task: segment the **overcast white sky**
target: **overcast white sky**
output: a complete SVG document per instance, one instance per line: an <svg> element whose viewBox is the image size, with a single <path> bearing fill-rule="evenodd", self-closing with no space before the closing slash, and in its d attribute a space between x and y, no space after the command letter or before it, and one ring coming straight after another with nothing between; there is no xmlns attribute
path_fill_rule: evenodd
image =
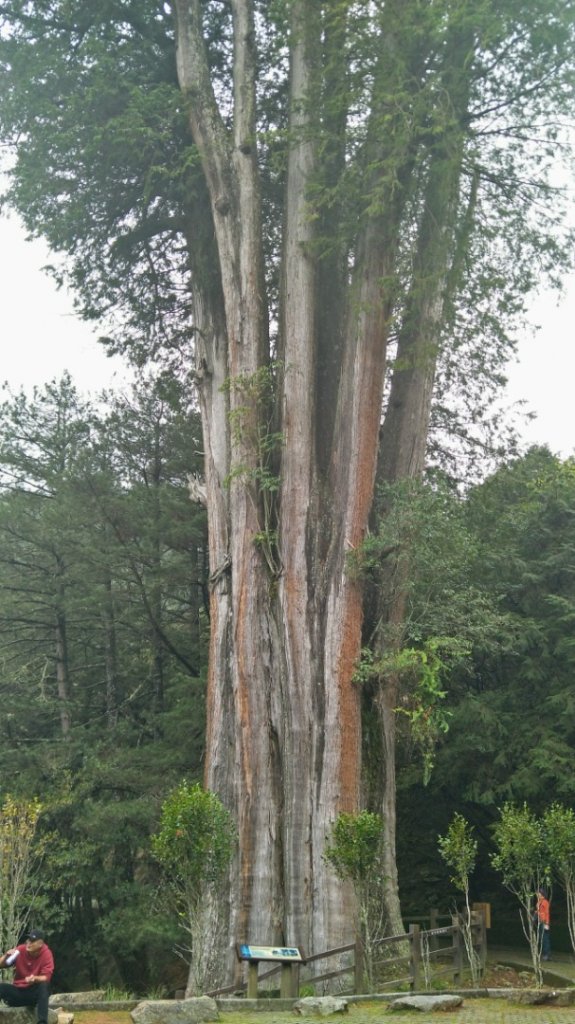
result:
<svg viewBox="0 0 575 1024"><path fill-rule="evenodd" d="M19 220L13 215L0 217L0 306L2 321L2 354L0 382L7 381L15 391L22 386L28 389L59 377L68 369L79 390L94 393L121 380L123 365L121 360L108 358L92 330L74 314L70 296L56 287L54 282L41 268L51 260L46 246L40 241L28 242Z"/></svg>
<svg viewBox="0 0 575 1024"><path fill-rule="evenodd" d="M54 283L40 268L50 259L42 242L27 242L18 219L0 217L0 306L2 318L2 361L0 381L8 381L14 389L44 384L68 370L80 390L94 393L108 386L121 385L125 372L121 359L109 359L96 341L91 329L73 314L70 296L56 290ZM575 452L574 380L575 376L575 277L567 283L565 296L559 303L555 296L543 295L533 305L533 320L541 326L535 337L527 335L521 342L519 363L509 368L510 381L509 396L513 401L525 399L528 407L536 411L537 419L524 427L523 435L527 443L547 443L553 452L565 457Z"/></svg>

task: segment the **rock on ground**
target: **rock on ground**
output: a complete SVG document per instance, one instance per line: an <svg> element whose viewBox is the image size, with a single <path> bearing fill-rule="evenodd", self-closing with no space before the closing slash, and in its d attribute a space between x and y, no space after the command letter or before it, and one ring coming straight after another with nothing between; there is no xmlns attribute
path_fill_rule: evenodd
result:
<svg viewBox="0 0 575 1024"><path fill-rule="evenodd" d="M10 1007L0 1002L0 1024L35 1024L36 1020L36 1012L35 1007ZM53 1009L49 1009L48 1016L48 1024L58 1024L58 1015L57 1011Z"/></svg>
<svg viewBox="0 0 575 1024"><path fill-rule="evenodd" d="M106 990L100 989L98 990L92 990L76 992L50 994L50 1002L55 1006L61 1003L68 1005L79 1003L87 1003L100 1002L106 1000Z"/></svg>
<svg viewBox="0 0 575 1024"><path fill-rule="evenodd" d="M199 1022L220 1020L216 1001L208 997L203 996L175 1001L171 1000L144 1001L138 1004L131 1012L131 1017L135 1024L195 1024Z"/></svg>
<svg viewBox="0 0 575 1024"><path fill-rule="evenodd" d="M508 1001L521 1005L542 1005L571 1006L575 1004L575 989L572 988L568 989L551 990L545 989L526 989L513 992L509 994Z"/></svg>
<svg viewBox="0 0 575 1024"><path fill-rule="evenodd" d="M348 1001L343 998L331 996L324 997L304 997L294 1004L293 1011L305 1015L326 1016L337 1013L346 1013L348 1010Z"/></svg>
<svg viewBox="0 0 575 1024"><path fill-rule="evenodd" d="M418 1010L424 1012L444 1011L455 1009L463 1004L463 997L456 995L412 995L398 998L392 1001L389 1008L393 1010Z"/></svg>

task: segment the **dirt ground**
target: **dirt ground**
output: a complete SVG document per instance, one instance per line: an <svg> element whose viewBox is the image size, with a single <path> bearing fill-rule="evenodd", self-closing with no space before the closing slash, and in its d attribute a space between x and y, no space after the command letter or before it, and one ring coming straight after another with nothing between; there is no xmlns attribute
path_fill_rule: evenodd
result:
<svg viewBox="0 0 575 1024"><path fill-rule="evenodd" d="M74 1011L74 1024L132 1024L132 1019L128 1011L116 1011L112 1012L97 1010L99 1011Z"/></svg>
<svg viewBox="0 0 575 1024"><path fill-rule="evenodd" d="M489 964L483 977L482 982L482 987L495 989L500 988L533 988L533 972L527 970L523 971L519 971L511 967L499 964ZM461 987L470 987L471 983L470 980Z"/></svg>

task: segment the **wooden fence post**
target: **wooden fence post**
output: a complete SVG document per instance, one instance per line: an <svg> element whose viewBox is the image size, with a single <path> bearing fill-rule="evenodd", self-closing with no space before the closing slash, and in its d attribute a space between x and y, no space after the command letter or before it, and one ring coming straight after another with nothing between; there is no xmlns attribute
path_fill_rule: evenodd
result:
<svg viewBox="0 0 575 1024"><path fill-rule="evenodd" d="M487 941L486 916L482 907L481 909L472 911L472 920L474 932L477 936L477 951L481 967L482 974L484 973L487 959Z"/></svg>
<svg viewBox="0 0 575 1024"><path fill-rule="evenodd" d="M453 976L454 982L461 982L463 967L463 942L461 930L461 923L458 915L452 916L453 936Z"/></svg>
<svg viewBox="0 0 575 1024"><path fill-rule="evenodd" d="M282 963L280 981L280 997L286 999L299 997L299 963L294 963L289 962Z"/></svg>
<svg viewBox="0 0 575 1024"><path fill-rule="evenodd" d="M437 908L430 908L430 931L435 931L438 927L439 912ZM429 937L429 946L430 950L437 950L439 947L439 939L435 934Z"/></svg>
<svg viewBox="0 0 575 1024"><path fill-rule="evenodd" d="M410 955L409 969L410 983L410 991L416 991L419 989L420 981L421 959L421 939L420 926L417 924L409 924Z"/></svg>
<svg viewBox="0 0 575 1024"><path fill-rule="evenodd" d="M363 941L361 936L357 935L355 943L354 958L354 988L355 994L364 994L367 990L365 975L365 961Z"/></svg>
<svg viewBox="0 0 575 1024"><path fill-rule="evenodd" d="M250 961L248 964L247 997L249 999L257 999L258 995L258 961Z"/></svg>

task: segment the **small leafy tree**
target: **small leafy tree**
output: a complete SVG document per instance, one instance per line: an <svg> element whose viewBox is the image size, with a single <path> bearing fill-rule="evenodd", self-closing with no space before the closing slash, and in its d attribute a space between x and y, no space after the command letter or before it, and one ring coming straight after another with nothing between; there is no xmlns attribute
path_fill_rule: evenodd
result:
<svg viewBox="0 0 575 1024"><path fill-rule="evenodd" d="M550 854L551 867L554 874L564 889L566 894L569 932L572 947L575 952L575 813L572 808L568 808L558 803L554 803L545 813L543 817L543 827Z"/></svg>
<svg viewBox="0 0 575 1024"><path fill-rule="evenodd" d="M18 800L8 795L4 799L0 814L0 950L5 950L16 944L28 922L31 903L37 887L38 869L41 857L41 843L36 837L37 826L42 807L38 799Z"/></svg>
<svg viewBox="0 0 575 1024"><path fill-rule="evenodd" d="M213 939L218 931L221 889L234 849L235 834L230 815L216 795L195 784L184 781L170 793L163 804L159 831L152 838L153 853L164 870L164 883L190 941L184 952L190 956L186 996L202 991L213 970L211 955L214 945Z"/></svg>
<svg viewBox="0 0 575 1024"><path fill-rule="evenodd" d="M350 882L355 892L358 920L358 933L362 943L364 954L365 979L370 990L374 983L374 947L377 939L384 934L385 926L382 894L383 872L383 821L380 815L366 811L357 814L341 813L334 823L326 846L325 857L335 870L340 879Z"/></svg>
<svg viewBox="0 0 575 1024"><path fill-rule="evenodd" d="M469 878L475 867L477 854L477 841L473 834L473 829L462 815L455 813L446 834L438 837L439 852L452 872L451 881L464 895L465 903L465 914L463 920L463 937L474 986L481 978L481 962L474 946L471 912L469 896Z"/></svg>
<svg viewBox="0 0 575 1024"><path fill-rule="evenodd" d="M494 839L497 851L492 855L492 865L501 873L505 887L516 896L520 904L520 917L523 930L529 945L537 987L542 985L541 949L536 909L537 894L542 885L549 883L548 849L543 824L530 810L525 803L521 808L508 803L503 806L499 820L494 827Z"/></svg>

